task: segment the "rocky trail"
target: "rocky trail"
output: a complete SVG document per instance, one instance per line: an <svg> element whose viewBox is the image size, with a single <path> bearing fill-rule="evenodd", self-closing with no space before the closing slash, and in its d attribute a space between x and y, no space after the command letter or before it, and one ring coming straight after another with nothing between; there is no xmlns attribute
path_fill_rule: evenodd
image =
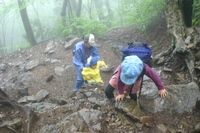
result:
<svg viewBox="0 0 200 133"><path fill-rule="evenodd" d="M104 95L104 88L113 72L100 72L105 84L104 86L95 86L87 87L73 94L73 88L76 78L76 74L72 62L72 56L71 41L77 36L73 36L65 40L57 39L38 45L11 53L0 57L0 88L7 94L3 96L0 95L0 133L43 133L86 132L108 133L112 132L119 133L123 132L138 133L187 133L200 131L200 111L198 108L192 109L195 105L194 101L198 92L198 86L194 83L176 84L183 83L184 73L174 74L167 70L164 71L163 66L153 66L153 68L159 75L170 93L168 98L162 99L157 96L157 90L154 84L147 78L145 79L142 94L139 104L127 98L122 102L114 104L109 102ZM149 43L153 50L153 56L164 50L169 46L170 39L167 35L165 27L161 25L150 29L144 34L138 32L137 28L132 26L114 29L106 33L106 36L96 38L101 59L115 68L118 66L121 60L119 48L125 46L127 42L137 39L139 41L143 40ZM192 88L187 92L183 91L183 88ZM183 96L179 100L177 96ZM153 94L153 98L148 96Z"/></svg>

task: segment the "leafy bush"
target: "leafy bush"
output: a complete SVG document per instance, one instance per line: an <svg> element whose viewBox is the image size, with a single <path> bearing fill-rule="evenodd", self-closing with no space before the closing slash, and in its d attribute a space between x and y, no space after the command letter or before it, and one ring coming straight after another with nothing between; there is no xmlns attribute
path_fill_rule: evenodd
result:
<svg viewBox="0 0 200 133"><path fill-rule="evenodd" d="M103 22L93 20L86 18L78 18L76 17L74 18L64 26L60 23L60 25L58 22L57 27L56 29L57 33L61 33L62 36L65 37L69 35L73 34L81 36L88 33L92 33L96 35L103 35L108 29L108 27L102 23Z"/></svg>
<svg viewBox="0 0 200 133"><path fill-rule="evenodd" d="M123 21L124 25L137 25L142 31L146 30L146 29L150 23L152 19L153 18L159 14L161 12L163 12L165 3L164 2L163 0L145 0L143 1L139 0L135 0L134 3L130 0L123 1L123 0L120 2L123 3L122 6L121 10L119 15L121 16Z"/></svg>
<svg viewBox="0 0 200 133"><path fill-rule="evenodd" d="M67 35L68 36L72 34L72 29L69 24L67 27L67 25L63 25L62 22L62 20L58 20L56 25L55 28L55 33L56 37L60 36L58 37L64 37L64 39Z"/></svg>
<svg viewBox="0 0 200 133"><path fill-rule="evenodd" d="M86 18L74 18L71 23L71 27L73 32L76 33L78 33L80 35L88 33L92 33L96 35L101 35L108 29L103 23L99 21L93 20Z"/></svg>
<svg viewBox="0 0 200 133"><path fill-rule="evenodd" d="M194 1L193 6L193 14L192 25L195 26L200 26L200 20L199 22L200 18L200 1L196 1L198 0Z"/></svg>

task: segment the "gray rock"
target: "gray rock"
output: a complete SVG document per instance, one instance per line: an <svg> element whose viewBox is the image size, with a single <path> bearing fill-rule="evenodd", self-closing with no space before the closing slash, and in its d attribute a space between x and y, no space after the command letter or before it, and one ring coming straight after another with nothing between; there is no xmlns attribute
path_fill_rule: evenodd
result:
<svg viewBox="0 0 200 133"><path fill-rule="evenodd" d="M45 99L45 97L49 95L49 92L43 89L41 90L35 95L35 99L39 102Z"/></svg>
<svg viewBox="0 0 200 133"><path fill-rule="evenodd" d="M57 66L56 66L54 70L54 71L57 75L62 76L65 70L64 68Z"/></svg>
<svg viewBox="0 0 200 133"><path fill-rule="evenodd" d="M44 52L45 52L45 54L50 52L50 50L51 52L54 47L53 41L52 41L48 42L48 43Z"/></svg>
<svg viewBox="0 0 200 133"><path fill-rule="evenodd" d="M33 60L31 61L27 64L26 65L25 69L28 71L34 68L39 65L39 60Z"/></svg>

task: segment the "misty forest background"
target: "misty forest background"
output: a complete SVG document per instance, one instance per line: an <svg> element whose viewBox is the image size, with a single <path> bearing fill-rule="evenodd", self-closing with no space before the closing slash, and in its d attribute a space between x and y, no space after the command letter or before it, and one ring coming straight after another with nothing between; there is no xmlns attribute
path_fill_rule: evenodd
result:
<svg viewBox="0 0 200 133"><path fill-rule="evenodd" d="M87 33L92 33L98 36L104 36L105 32L114 28L127 26L132 25L136 26L142 31L140 32L145 32L146 28L150 25L152 21L158 20L165 17L165 0L115 0L117 1L109 0L0 0L0 54L3 54L15 51L21 48L28 47L53 39L63 39L70 35L76 35L80 37ZM185 17L185 22L187 27L198 26L200 25L200 9L200 2L197 0L172 0L175 1L180 2L180 7L184 9L187 5L186 13L184 14L192 18ZM189 4L190 8L187 8Z"/></svg>

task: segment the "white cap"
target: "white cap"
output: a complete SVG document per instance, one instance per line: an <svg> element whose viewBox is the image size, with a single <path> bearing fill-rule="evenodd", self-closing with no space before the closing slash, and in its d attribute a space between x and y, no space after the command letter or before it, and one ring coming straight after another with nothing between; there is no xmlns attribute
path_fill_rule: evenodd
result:
<svg viewBox="0 0 200 133"><path fill-rule="evenodd" d="M92 46L96 46L95 39L94 35L92 34L89 35L88 43Z"/></svg>

